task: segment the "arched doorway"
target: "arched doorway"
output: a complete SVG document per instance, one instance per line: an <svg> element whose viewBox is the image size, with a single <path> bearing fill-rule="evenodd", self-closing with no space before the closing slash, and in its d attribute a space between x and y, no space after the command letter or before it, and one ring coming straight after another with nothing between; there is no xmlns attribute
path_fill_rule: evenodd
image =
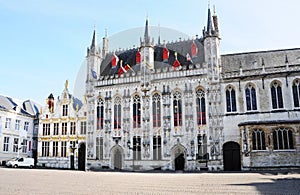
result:
<svg viewBox="0 0 300 195"><path fill-rule="evenodd" d="M176 172L178 170L182 170L182 171L184 170L185 162L184 154L182 153L178 153L180 154L176 154L175 163L175 168Z"/></svg>
<svg viewBox="0 0 300 195"><path fill-rule="evenodd" d="M80 170L85 171L85 167L86 155L86 148L85 143L82 143L79 145L78 154L79 152L78 157L78 170Z"/></svg>
<svg viewBox="0 0 300 195"><path fill-rule="evenodd" d="M122 160L123 162L122 153L122 148L118 145L113 148L111 154L112 152L112 169L119 170L123 169L122 168Z"/></svg>
<svg viewBox="0 0 300 195"><path fill-rule="evenodd" d="M119 170L121 170L122 166L122 156L120 150L116 150L114 154L114 169Z"/></svg>
<svg viewBox="0 0 300 195"><path fill-rule="evenodd" d="M240 171L241 169L241 165L240 150L240 146L238 143L234 142L228 142L223 145L223 154L224 170L227 171Z"/></svg>
<svg viewBox="0 0 300 195"><path fill-rule="evenodd" d="M177 147L176 145L172 151L173 157L173 159L172 157L174 163L173 166L176 172L177 171L183 171L185 167L186 155L185 148L181 145L177 145Z"/></svg>

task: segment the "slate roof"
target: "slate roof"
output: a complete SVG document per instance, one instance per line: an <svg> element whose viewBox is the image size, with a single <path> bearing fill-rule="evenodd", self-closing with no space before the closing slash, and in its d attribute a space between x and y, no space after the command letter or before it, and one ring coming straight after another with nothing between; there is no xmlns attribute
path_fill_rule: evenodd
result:
<svg viewBox="0 0 300 195"><path fill-rule="evenodd" d="M239 71L240 67L244 70L256 69L257 68L262 68L262 64L264 64L265 68L282 66L286 65L286 61L290 64L300 64L300 48L294 48L292 49L275 50L263 51L254 52L240 53L223 55L221 56L222 68L223 72L226 72Z"/></svg>
<svg viewBox="0 0 300 195"><path fill-rule="evenodd" d="M166 46L169 51L169 59L167 63L163 62L163 57L162 59L164 45L158 45L154 46L154 69L162 68L168 66L172 67L175 60L175 52L177 52L177 58L182 66L187 65L191 62L187 62L186 55L188 52L191 57L191 52L192 40L183 40L185 41L180 41L172 43L167 43ZM119 59L116 70L111 69L111 64L113 53L108 53L104 59L101 64L100 75L103 76L117 74L120 67L121 59L123 62L123 67L128 63L134 71L139 71L140 69L139 65L136 65L136 54L138 51L137 47L133 49L130 49L122 51L115 52ZM198 49L198 53L197 57L192 58L193 64L197 64L198 63L202 64L204 61L204 48L202 39L197 39L193 41L196 43Z"/></svg>
<svg viewBox="0 0 300 195"><path fill-rule="evenodd" d="M33 116L39 114L39 110L38 107L39 105L31 100L27 100L23 102L18 100L14 100L13 98L0 95L0 109L2 109L8 111L17 111L18 113ZM19 108L21 109L16 109Z"/></svg>

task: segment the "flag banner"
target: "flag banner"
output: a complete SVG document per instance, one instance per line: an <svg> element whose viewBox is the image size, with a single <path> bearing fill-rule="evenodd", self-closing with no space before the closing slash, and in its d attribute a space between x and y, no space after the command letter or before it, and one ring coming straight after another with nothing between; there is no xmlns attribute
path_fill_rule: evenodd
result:
<svg viewBox="0 0 300 195"><path fill-rule="evenodd" d="M180 70L181 69L181 65L178 59L177 58L177 52L175 52L174 56L175 54L175 60L173 64L174 70Z"/></svg>
<svg viewBox="0 0 300 195"><path fill-rule="evenodd" d="M191 47L191 51L192 57L196 57L198 52L198 50L197 46L194 41L194 39Z"/></svg>
<svg viewBox="0 0 300 195"><path fill-rule="evenodd" d="M97 79L97 73L92 69L91 68L92 77L95 79Z"/></svg>
<svg viewBox="0 0 300 195"><path fill-rule="evenodd" d="M176 59L173 64L174 70L180 70L181 69L181 65L179 61L177 60L179 59Z"/></svg>
<svg viewBox="0 0 300 195"><path fill-rule="evenodd" d="M186 55L186 59L188 62L192 62L193 63L190 55L189 54L188 52Z"/></svg>
<svg viewBox="0 0 300 195"><path fill-rule="evenodd" d="M163 62L167 62L169 58L169 51L165 46L163 49Z"/></svg>
<svg viewBox="0 0 300 195"><path fill-rule="evenodd" d="M119 59L117 55L113 54L112 59L112 68L115 68L117 66Z"/></svg>
<svg viewBox="0 0 300 195"><path fill-rule="evenodd" d="M118 72L118 76L119 76L125 73L132 68L128 65L130 64L127 64L127 66L126 64L124 68L121 64L119 71Z"/></svg>
<svg viewBox="0 0 300 195"><path fill-rule="evenodd" d="M138 51L136 54L136 64L140 64L141 62L141 52Z"/></svg>

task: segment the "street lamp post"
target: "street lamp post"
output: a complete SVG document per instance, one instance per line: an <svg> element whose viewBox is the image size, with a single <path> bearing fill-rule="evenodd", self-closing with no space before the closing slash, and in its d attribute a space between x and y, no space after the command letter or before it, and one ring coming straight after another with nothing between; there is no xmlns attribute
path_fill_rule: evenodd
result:
<svg viewBox="0 0 300 195"><path fill-rule="evenodd" d="M127 142L127 145L128 149L132 150L134 153L133 147L131 147L131 143L129 139ZM133 154L132 161L132 170L134 173L134 156Z"/></svg>

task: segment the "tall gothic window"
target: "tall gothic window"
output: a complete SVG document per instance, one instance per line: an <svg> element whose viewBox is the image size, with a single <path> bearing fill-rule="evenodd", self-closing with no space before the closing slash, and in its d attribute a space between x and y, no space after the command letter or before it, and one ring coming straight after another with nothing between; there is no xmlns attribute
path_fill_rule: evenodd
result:
<svg viewBox="0 0 300 195"><path fill-rule="evenodd" d="M162 155L161 146L161 136L154 136L153 139L153 160L161 160Z"/></svg>
<svg viewBox="0 0 300 195"><path fill-rule="evenodd" d="M273 140L274 150L279 150L294 149L293 132L291 130L284 128L278 128L273 131Z"/></svg>
<svg viewBox="0 0 300 195"><path fill-rule="evenodd" d="M121 129L121 99L120 97L116 97L114 101L114 129Z"/></svg>
<svg viewBox="0 0 300 195"><path fill-rule="evenodd" d="M141 104L140 97L137 95L136 94L133 98L133 128L137 128L141 127Z"/></svg>
<svg viewBox="0 0 300 195"><path fill-rule="evenodd" d="M157 93L153 95L152 100L152 111L153 123L153 127L160 127L161 125L161 96Z"/></svg>
<svg viewBox="0 0 300 195"><path fill-rule="evenodd" d="M174 122L174 126L181 126L182 124L182 94L180 92L176 91L173 96L173 106Z"/></svg>
<svg viewBox="0 0 300 195"><path fill-rule="evenodd" d="M103 137L97 137L96 140L96 159L101 160L103 160L103 156L104 146Z"/></svg>
<svg viewBox="0 0 300 195"><path fill-rule="evenodd" d="M202 89L198 89L196 92L196 102L197 118L197 123L198 125L202 125L206 124L206 117L205 100L205 94L203 90Z"/></svg>
<svg viewBox="0 0 300 195"><path fill-rule="evenodd" d="M248 84L245 90L246 102L246 106L248 111L253 110L257 110L256 92L256 91L253 85L252 84Z"/></svg>
<svg viewBox="0 0 300 195"><path fill-rule="evenodd" d="M282 88L279 82L276 81L272 83L271 88L271 92L272 104L272 108L274 109L283 108L283 101L282 92Z"/></svg>
<svg viewBox="0 0 300 195"><path fill-rule="evenodd" d="M134 160L141 160L141 137L138 136L134 136L133 139L133 156Z"/></svg>
<svg viewBox="0 0 300 195"><path fill-rule="evenodd" d="M292 89L293 93L294 107L300 107L300 80L298 79L294 81L293 84Z"/></svg>
<svg viewBox="0 0 300 195"><path fill-rule="evenodd" d="M266 150L265 138L265 134L264 131L260 130L261 129L257 129L252 132L252 149L255 150Z"/></svg>
<svg viewBox="0 0 300 195"><path fill-rule="evenodd" d="M233 88L230 86L228 86L226 90L226 102L227 112L236 112L237 108L236 110L236 96L234 88Z"/></svg>
<svg viewBox="0 0 300 195"><path fill-rule="evenodd" d="M97 104L97 130L103 129L104 119L104 103L103 99L99 98Z"/></svg>

